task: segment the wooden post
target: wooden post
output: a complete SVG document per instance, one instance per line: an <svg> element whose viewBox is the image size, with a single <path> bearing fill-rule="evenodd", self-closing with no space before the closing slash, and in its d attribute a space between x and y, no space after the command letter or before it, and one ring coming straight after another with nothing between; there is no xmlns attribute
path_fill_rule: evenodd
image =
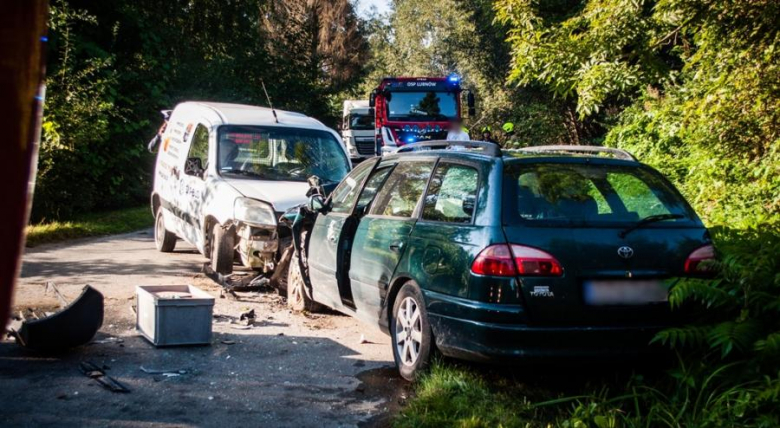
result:
<svg viewBox="0 0 780 428"><path fill-rule="evenodd" d="M48 0L7 0L0 5L0 152L0 199L3 205L0 217L0 317L3 327L7 321L16 279L18 275L24 244L24 229L28 220L37 160L37 148L40 136L40 121L44 95L43 82L45 71L46 27L48 8Z"/></svg>

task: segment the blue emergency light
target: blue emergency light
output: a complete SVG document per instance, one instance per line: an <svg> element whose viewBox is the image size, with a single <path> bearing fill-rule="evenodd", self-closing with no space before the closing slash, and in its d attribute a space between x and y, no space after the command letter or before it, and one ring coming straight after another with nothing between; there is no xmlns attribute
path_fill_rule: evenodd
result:
<svg viewBox="0 0 780 428"><path fill-rule="evenodd" d="M456 74L450 74L452 75L448 76L448 81L451 83L458 83L460 79L460 77Z"/></svg>

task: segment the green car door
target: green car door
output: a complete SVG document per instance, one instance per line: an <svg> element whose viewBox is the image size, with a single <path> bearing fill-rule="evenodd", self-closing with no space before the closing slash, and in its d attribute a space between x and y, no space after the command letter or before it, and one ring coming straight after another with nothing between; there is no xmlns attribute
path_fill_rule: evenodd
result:
<svg viewBox="0 0 780 428"><path fill-rule="evenodd" d="M329 211L319 213L309 239L309 273L312 286L312 298L316 301L335 308L340 308L343 301L339 287L339 278L345 265L339 260L343 253L340 249L344 244L343 236L344 225L349 222L352 217L353 208L362 188L363 183L375 164L377 160L369 160L356 167L339 185L331 194ZM346 298L350 305L351 296L347 294Z"/></svg>
<svg viewBox="0 0 780 428"><path fill-rule="evenodd" d="M379 317L381 305L396 268L408 245L409 238L418 216L422 197L433 169L435 159L422 157L402 161L394 168L375 197L368 214L361 219L355 234L349 277L356 307L356 316L368 322L376 322Z"/></svg>

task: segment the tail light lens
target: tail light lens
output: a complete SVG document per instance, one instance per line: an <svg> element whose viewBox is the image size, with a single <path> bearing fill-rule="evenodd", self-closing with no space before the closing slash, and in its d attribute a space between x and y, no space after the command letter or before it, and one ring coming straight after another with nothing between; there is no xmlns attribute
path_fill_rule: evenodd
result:
<svg viewBox="0 0 780 428"><path fill-rule="evenodd" d="M688 257L685 263L684 269L686 274L701 275L709 275L714 274L715 249L712 245L705 245L693 251Z"/></svg>
<svg viewBox="0 0 780 428"><path fill-rule="evenodd" d="M476 274L490 276L501 276L508 277L515 276L517 272L509 246L504 244L490 246L486 248L477 256L472 265L472 272Z"/></svg>
<svg viewBox="0 0 780 428"><path fill-rule="evenodd" d="M522 276L562 276L563 270L559 262L550 254L534 248L512 244L511 248L518 271L518 274Z"/></svg>
<svg viewBox="0 0 780 428"><path fill-rule="evenodd" d="M543 251L534 248L518 245L499 244L488 247L479 254L472 264L472 272L479 275L508 277L515 276L560 276L564 273L561 265L553 256Z"/></svg>

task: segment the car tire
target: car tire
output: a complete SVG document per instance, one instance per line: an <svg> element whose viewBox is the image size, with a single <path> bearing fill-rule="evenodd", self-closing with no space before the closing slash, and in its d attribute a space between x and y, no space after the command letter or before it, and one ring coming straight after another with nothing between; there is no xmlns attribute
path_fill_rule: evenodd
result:
<svg viewBox="0 0 780 428"><path fill-rule="evenodd" d="M225 275L233 272L235 239L234 235L230 229L227 230L217 223L212 228L211 245L211 267L216 272Z"/></svg>
<svg viewBox="0 0 780 428"><path fill-rule="evenodd" d="M413 381L429 368L435 348L432 331L428 319L424 301L421 291L413 282L407 282L401 289L396 297L393 307L392 316L390 321L391 341L395 363L401 377L409 381Z"/></svg>
<svg viewBox="0 0 780 428"><path fill-rule="evenodd" d="M156 215L154 231L155 244L158 251L166 253L172 252L175 248L177 240L177 236L173 233L168 231L165 227L163 212L163 208L158 208Z"/></svg>
<svg viewBox="0 0 780 428"><path fill-rule="evenodd" d="M324 306L314 301L307 286L302 273L299 253L294 250L289 265L286 285L287 303L288 307L296 312L308 311L309 312L319 312L323 310ZM301 237L302 247L305 247L306 232L303 232Z"/></svg>

